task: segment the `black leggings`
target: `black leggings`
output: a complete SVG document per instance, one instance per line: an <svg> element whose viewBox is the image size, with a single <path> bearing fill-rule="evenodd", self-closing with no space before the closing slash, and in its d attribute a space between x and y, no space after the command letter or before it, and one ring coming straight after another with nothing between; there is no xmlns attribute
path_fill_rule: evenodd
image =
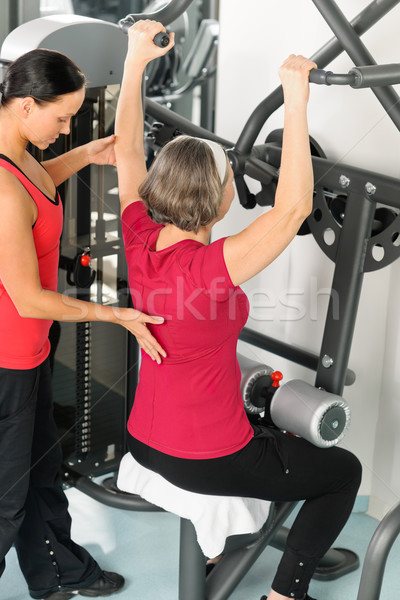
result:
<svg viewBox="0 0 400 600"><path fill-rule="evenodd" d="M241 450L225 457L204 460L176 458L153 449L128 435L128 447L133 456L141 465L158 473L176 486L198 493L250 497L274 501L294 501L305 500L290 530L287 540L287 544L272 585L273 590L283 595L294 598L302 598L306 594L311 577L319 561L331 546L345 524L351 512L361 480L361 466L357 458L346 450L336 447L321 449L302 439L273 430L255 427L255 437Z"/></svg>

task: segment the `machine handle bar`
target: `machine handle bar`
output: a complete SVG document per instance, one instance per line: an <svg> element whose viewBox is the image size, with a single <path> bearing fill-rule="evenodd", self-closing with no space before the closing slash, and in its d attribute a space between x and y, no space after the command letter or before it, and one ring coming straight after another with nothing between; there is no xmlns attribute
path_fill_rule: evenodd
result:
<svg viewBox="0 0 400 600"><path fill-rule="evenodd" d="M120 20L118 24L125 33L127 33L129 28L138 20L144 20L148 19L153 20L160 21L165 27L180 17L192 3L194 0L171 0L164 8L152 13L148 13L128 14L125 18ZM155 36L154 41L155 44L160 47L166 47L169 43L169 36L162 32Z"/></svg>
<svg viewBox="0 0 400 600"><path fill-rule="evenodd" d="M162 48L168 46L170 40L168 34L164 32L159 32L153 39L154 44ZM118 23L119 26L126 35L129 29L137 20L132 15L128 15L123 19L121 19Z"/></svg>
<svg viewBox="0 0 400 600"><path fill-rule="evenodd" d="M373 65L363 66L353 68L346 74L336 74L330 71L326 71L321 69L315 69L311 70L309 79L311 83L322 85L349 85L354 88L369 88L392 85L400 83L400 64Z"/></svg>

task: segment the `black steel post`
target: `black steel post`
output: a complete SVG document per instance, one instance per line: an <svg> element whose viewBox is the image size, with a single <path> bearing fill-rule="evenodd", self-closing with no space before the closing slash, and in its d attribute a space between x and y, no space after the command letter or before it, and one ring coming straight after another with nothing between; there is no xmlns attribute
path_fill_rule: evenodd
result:
<svg viewBox="0 0 400 600"><path fill-rule="evenodd" d="M314 4L337 37L343 48L354 62L356 66L375 65L376 63L372 56L337 5L333 0L312 0ZM400 98L392 86L381 87L371 88L373 92L386 111L388 115L400 132Z"/></svg>
<svg viewBox="0 0 400 600"><path fill-rule="evenodd" d="M376 202L395 209L400 209L400 182L398 178L393 177L369 170L314 156L312 158L315 185L328 190L333 190L337 192L343 192L347 194L348 190L358 192L362 196L366 182L371 182L377 190L373 197ZM256 147L260 155L267 164L279 169L281 158L281 148L270 144ZM350 182L350 188L343 187L340 183L340 179L343 174Z"/></svg>
<svg viewBox="0 0 400 600"><path fill-rule="evenodd" d="M279 527L283 524L296 506L296 502L283 502L271 506L272 518L270 517L265 525L259 538L248 545L224 553L221 559L207 578L206 589L206 600L228 600L234 590L264 550L270 543ZM191 600L190 596L184 600Z"/></svg>
<svg viewBox="0 0 400 600"><path fill-rule="evenodd" d="M189 519L180 518L180 545L179 568L179 600L205 600L206 596L206 560L197 541L196 532L193 524Z"/></svg>
<svg viewBox="0 0 400 600"><path fill-rule="evenodd" d="M332 294L329 303L315 385L323 388L332 393L342 395L346 372L352 341L363 278L363 266L367 241L370 238L373 218L376 209L375 203L359 191L353 193L350 189L347 199L346 211L337 251L336 264L332 285L332 291L339 300L339 315L335 314L335 303Z"/></svg>
<svg viewBox="0 0 400 600"><path fill-rule="evenodd" d="M400 503L392 508L385 516L378 526L374 534L368 547L362 572L357 600L379 600L386 562L390 551L395 541L400 533Z"/></svg>
<svg viewBox="0 0 400 600"><path fill-rule="evenodd" d="M317 371L319 360L319 356L306 350L281 341L261 333L245 327L240 333L239 339L246 343L264 350L312 370ZM352 385L356 378L355 372L347 368L345 380L345 385Z"/></svg>
<svg viewBox="0 0 400 600"><path fill-rule="evenodd" d="M162 8L154 12L146 13L145 12L139 13L130 13L130 16L137 20L145 20L147 19L160 21L165 27L180 17L191 4L192 4L193 0L172 0Z"/></svg>
<svg viewBox="0 0 400 600"><path fill-rule="evenodd" d="M216 78L212 77L205 81L201 87L201 93L200 122L201 126L213 132L215 128L215 102ZM201 7L201 19L218 19L218 12L216 0L203 0ZM213 62L210 66L211 69L217 66L217 60L215 55Z"/></svg>
<svg viewBox="0 0 400 600"><path fill-rule="evenodd" d="M393 8L399 3L399 0L374 0L370 4L361 11L350 23L355 33L360 37L367 31ZM317 64L320 69L327 65L339 55L344 49L336 36L329 41L311 57Z"/></svg>
<svg viewBox="0 0 400 600"><path fill-rule="evenodd" d="M240 135L235 146L236 151L244 155L249 155L252 148L262 127L266 121L283 103L283 97L282 88L280 85L266 98L258 105L249 118ZM354 30L358 35L362 35L384 16L388 12L398 4L400 0L388 0L376 1L376 0L369 5L354 19L350 23ZM343 50L341 43L335 38L327 43L318 51L310 57L322 69L338 56L340 55Z"/></svg>

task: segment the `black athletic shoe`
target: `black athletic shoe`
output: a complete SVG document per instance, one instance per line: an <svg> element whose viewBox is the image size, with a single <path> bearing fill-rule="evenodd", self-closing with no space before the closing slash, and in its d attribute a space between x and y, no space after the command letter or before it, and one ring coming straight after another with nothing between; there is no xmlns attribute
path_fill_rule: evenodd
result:
<svg viewBox="0 0 400 600"><path fill-rule="evenodd" d="M125 582L124 578L119 574L111 572L103 571L101 576L91 585L85 588L81 588L77 587L76 589L67 588L61 589L51 594L44 599L46 600L69 600L78 594L87 597L99 597L108 596L117 592L122 588Z"/></svg>

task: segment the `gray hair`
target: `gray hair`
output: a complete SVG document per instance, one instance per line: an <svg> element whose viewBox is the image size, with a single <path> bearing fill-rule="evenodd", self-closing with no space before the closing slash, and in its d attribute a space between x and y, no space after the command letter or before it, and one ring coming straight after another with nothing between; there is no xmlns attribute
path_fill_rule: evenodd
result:
<svg viewBox="0 0 400 600"><path fill-rule="evenodd" d="M149 214L153 221L164 224L172 224L184 231L193 231L197 233L200 227L208 225L219 216L223 190L226 184L227 173L222 184L217 168L213 152L209 146L200 139L182 135L169 142L160 152L152 165L146 178L139 189L139 194L146 206Z"/></svg>

